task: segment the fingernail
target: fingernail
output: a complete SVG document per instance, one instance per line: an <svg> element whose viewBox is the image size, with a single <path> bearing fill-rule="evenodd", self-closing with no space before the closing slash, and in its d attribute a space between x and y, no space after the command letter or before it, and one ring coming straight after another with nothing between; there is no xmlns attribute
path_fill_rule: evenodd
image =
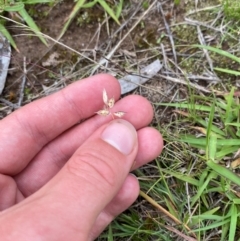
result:
<svg viewBox="0 0 240 241"><path fill-rule="evenodd" d="M128 122L124 120L114 120L109 124L103 132L101 136L102 139L114 147L122 153L126 155L130 154L132 151L136 143L137 138L137 134L135 128Z"/></svg>

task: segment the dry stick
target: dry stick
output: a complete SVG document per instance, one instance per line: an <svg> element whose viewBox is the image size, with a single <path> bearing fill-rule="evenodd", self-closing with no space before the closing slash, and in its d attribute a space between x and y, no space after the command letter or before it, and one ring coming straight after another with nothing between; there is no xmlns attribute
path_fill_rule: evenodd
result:
<svg viewBox="0 0 240 241"><path fill-rule="evenodd" d="M221 11L219 11L217 17L215 18L214 19L212 23L211 22L211 26L214 26L216 22L218 22L221 18L223 21L224 17L224 13ZM222 23L221 24L222 26Z"/></svg>
<svg viewBox="0 0 240 241"><path fill-rule="evenodd" d="M164 65L166 69L170 71L169 65L167 59L169 58L167 58L165 49L163 44L161 42L161 47L163 59Z"/></svg>
<svg viewBox="0 0 240 241"><path fill-rule="evenodd" d="M189 19L190 18L185 18L185 21L187 22L183 23L180 24L186 24L186 23L189 24L196 26L202 26L208 29L214 30L214 31L222 33L224 28L229 25L228 24L228 23L224 25L220 28L216 28L211 26L208 24L195 20ZM225 32L226 35L237 41L239 40L232 35L227 32Z"/></svg>
<svg viewBox="0 0 240 241"><path fill-rule="evenodd" d="M214 10L213 9L215 10L218 6L219 7L223 6L220 4L219 5L206 7L199 9L192 10L185 14L187 15L184 16L187 16L198 13L202 11Z"/></svg>
<svg viewBox="0 0 240 241"><path fill-rule="evenodd" d="M136 27L142 20L150 11L154 6L157 2L159 0L155 0L149 7L138 19L133 25L130 29L123 37L107 56L102 58L92 71L91 74L93 75L98 68L103 65L108 64L109 61L115 52L126 38Z"/></svg>
<svg viewBox="0 0 240 241"><path fill-rule="evenodd" d="M26 68L26 58L24 55L23 60L23 75L22 82L20 88L20 94L18 104L19 107L21 107L23 101L24 95L24 90L26 82L27 69Z"/></svg>
<svg viewBox="0 0 240 241"><path fill-rule="evenodd" d="M217 77L215 76L210 76L194 75L187 75L186 77L189 79L196 80L194 81L200 80L204 80L208 82L216 82L221 80Z"/></svg>
<svg viewBox="0 0 240 241"><path fill-rule="evenodd" d="M207 60L211 71L214 72L213 67L213 63L208 53L208 50L207 49L203 49L203 53L205 54ZM201 45L206 45L206 43L201 30L199 26L197 26L198 38Z"/></svg>
<svg viewBox="0 0 240 241"><path fill-rule="evenodd" d="M18 107L18 105L17 104L13 104L13 103L3 98L0 98L0 102L1 102L7 105L12 108L17 109Z"/></svg>
<svg viewBox="0 0 240 241"><path fill-rule="evenodd" d="M185 85L190 86L198 90L202 91L206 93L210 93L213 92L199 85L191 83L192 82L188 82L184 80L171 77L162 75L160 74L156 75L160 77L161 77L167 80L171 81L175 83L177 83Z"/></svg>
<svg viewBox="0 0 240 241"><path fill-rule="evenodd" d="M176 53L175 46L172 34L167 21L164 14L161 3L159 3L159 8L162 15L162 16L164 23L168 36L169 37L172 48L173 55L175 63L177 63L177 57Z"/></svg>

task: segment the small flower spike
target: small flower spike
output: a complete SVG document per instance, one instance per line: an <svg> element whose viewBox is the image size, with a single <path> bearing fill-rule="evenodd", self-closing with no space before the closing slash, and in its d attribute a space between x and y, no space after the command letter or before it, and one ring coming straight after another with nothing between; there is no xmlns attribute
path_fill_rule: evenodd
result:
<svg viewBox="0 0 240 241"><path fill-rule="evenodd" d="M113 108L113 107L115 103L115 102L114 98L108 99L108 97L107 93L105 89L103 89L103 97L104 107L103 109L98 111L98 112L95 113L102 116L107 116L111 114L114 119L114 116L121 118L125 113L126 112L120 111L116 111L118 112L111 113L109 109Z"/></svg>

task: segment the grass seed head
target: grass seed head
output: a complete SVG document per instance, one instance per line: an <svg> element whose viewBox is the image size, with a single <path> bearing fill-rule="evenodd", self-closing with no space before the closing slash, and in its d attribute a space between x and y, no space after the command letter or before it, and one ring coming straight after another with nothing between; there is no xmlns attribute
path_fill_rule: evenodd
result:
<svg viewBox="0 0 240 241"><path fill-rule="evenodd" d="M114 106L115 102L114 98L111 98L108 102L108 107L111 108Z"/></svg>
<svg viewBox="0 0 240 241"><path fill-rule="evenodd" d="M100 110L97 112L95 112L99 115L104 116L108 116L110 113L110 111L106 109L102 109L104 110Z"/></svg>
<svg viewBox="0 0 240 241"><path fill-rule="evenodd" d="M119 117L120 118L125 115L125 112L121 111L117 111L119 112L114 112L113 115Z"/></svg>
<svg viewBox="0 0 240 241"><path fill-rule="evenodd" d="M107 93L105 89L103 89L103 101L105 105L108 105L108 98Z"/></svg>
<svg viewBox="0 0 240 241"><path fill-rule="evenodd" d="M125 113L126 112L120 111L116 111L118 112L111 113L109 109L113 108L113 107L115 103L115 102L114 98L112 98L108 100L108 96L106 91L107 90L103 89L103 97L104 107L103 109L98 111L98 112L95 113L102 116L108 116L110 113L113 118L114 118L114 116L121 118Z"/></svg>

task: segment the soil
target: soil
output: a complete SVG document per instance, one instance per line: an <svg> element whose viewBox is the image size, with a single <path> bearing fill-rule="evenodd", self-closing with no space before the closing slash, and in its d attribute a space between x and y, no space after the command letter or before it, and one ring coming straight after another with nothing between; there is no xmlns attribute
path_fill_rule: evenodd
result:
<svg viewBox="0 0 240 241"><path fill-rule="evenodd" d="M119 27L110 17L106 22L106 16L101 6L96 5L94 8L81 10L64 35L60 40L61 44L68 46L67 48L48 40L49 46L46 46L36 37L10 23L8 27L16 42L19 52L13 50L9 74L5 88L1 98L14 104L18 103L20 88L23 76L23 57L26 57L27 81L25 87L23 105L35 99L51 93L78 79L89 75L89 71L92 67L94 61L99 61L102 56L107 55L105 51L109 52L121 39L129 30L137 19L144 13L144 9L139 5L138 1L130 1L126 3L128 7L123 12L124 19L119 19L122 24L127 23L115 36L114 33ZM158 39L166 33L162 16L158 9L154 7L149 14L145 16L142 20L125 39L120 46L111 60L107 72L113 73L118 77L123 76L132 71L144 67L160 55L153 48L159 48ZM28 8L28 12L31 13L33 18L43 33L52 38L57 39L62 29L65 20L70 13L73 7L72 1L64 1L51 8L46 5L39 5ZM170 100L175 91L171 82L155 77L150 80L146 86L149 88L138 88L136 92L146 97L151 101L155 103ZM172 1L163 5L164 17L170 22L176 12L179 19L181 15L181 5L175 10ZM1 117L3 117L14 109L9 102L10 109L6 111L1 111ZM166 45L167 51L171 54L169 41L164 40ZM73 49L92 60L90 61L69 49ZM107 70L98 69L95 73ZM51 90L46 88L54 86ZM97 34L100 28L100 35ZM87 19L82 18L87 15Z"/></svg>

